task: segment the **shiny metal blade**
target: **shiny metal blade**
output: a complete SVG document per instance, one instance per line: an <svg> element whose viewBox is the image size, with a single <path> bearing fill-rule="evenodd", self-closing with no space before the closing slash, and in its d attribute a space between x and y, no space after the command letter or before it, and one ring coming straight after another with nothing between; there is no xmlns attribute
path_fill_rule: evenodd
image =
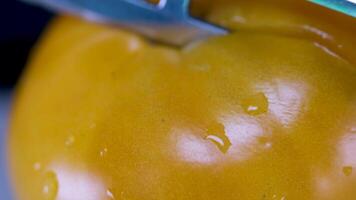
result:
<svg viewBox="0 0 356 200"><path fill-rule="evenodd" d="M179 46L183 45L194 40L204 38L210 36L227 34L229 32L225 29L198 19L191 17L188 12L189 0L161 0L159 4L155 5L149 3L143 0L23 0L55 11L62 11L81 16L91 20L118 25L128 28L156 41Z"/></svg>
<svg viewBox="0 0 356 200"><path fill-rule="evenodd" d="M353 17L356 17L356 0L309 0L312 2L323 6L343 13L349 15Z"/></svg>

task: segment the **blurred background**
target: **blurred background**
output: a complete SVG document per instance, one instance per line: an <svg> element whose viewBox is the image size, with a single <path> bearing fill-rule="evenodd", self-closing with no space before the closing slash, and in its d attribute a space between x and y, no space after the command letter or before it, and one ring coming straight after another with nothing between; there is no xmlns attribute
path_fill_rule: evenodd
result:
<svg viewBox="0 0 356 200"><path fill-rule="evenodd" d="M0 200L12 200L11 189L9 183L9 174L7 169L6 154L7 128L8 114L11 107L11 97L17 82L27 60L28 55L33 45L34 45L46 24L51 17L50 13L43 10L23 3L17 0L2 0L0 8L0 89Z"/></svg>

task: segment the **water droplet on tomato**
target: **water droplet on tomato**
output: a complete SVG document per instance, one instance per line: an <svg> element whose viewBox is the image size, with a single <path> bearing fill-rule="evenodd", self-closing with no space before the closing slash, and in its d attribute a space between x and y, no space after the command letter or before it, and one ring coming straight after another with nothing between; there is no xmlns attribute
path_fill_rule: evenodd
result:
<svg viewBox="0 0 356 200"><path fill-rule="evenodd" d="M110 189L107 189L106 191L106 195L110 200L114 200L115 198L115 197Z"/></svg>
<svg viewBox="0 0 356 200"><path fill-rule="evenodd" d="M354 167L348 166L344 166L342 169L344 175L346 176L350 176L352 174L353 168Z"/></svg>
<svg viewBox="0 0 356 200"><path fill-rule="evenodd" d="M108 150L107 148L102 148L104 149L100 150L100 156L103 157L105 156Z"/></svg>
<svg viewBox="0 0 356 200"><path fill-rule="evenodd" d="M229 139L225 134L224 126L222 124L218 123L213 123L207 128L207 132L209 135L205 138L208 140L212 142L218 147L221 152L226 153L230 147L231 145L231 143Z"/></svg>
<svg viewBox="0 0 356 200"><path fill-rule="evenodd" d="M55 200L58 192L58 182L56 174L52 171L49 171L48 173L47 171L44 177L42 189L42 193L44 197L44 199L49 200Z"/></svg>
<svg viewBox="0 0 356 200"><path fill-rule="evenodd" d="M268 100L266 96L262 93L257 93L257 94L249 96L241 101L241 104L245 112L251 115L257 115L265 113L268 111Z"/></svg>

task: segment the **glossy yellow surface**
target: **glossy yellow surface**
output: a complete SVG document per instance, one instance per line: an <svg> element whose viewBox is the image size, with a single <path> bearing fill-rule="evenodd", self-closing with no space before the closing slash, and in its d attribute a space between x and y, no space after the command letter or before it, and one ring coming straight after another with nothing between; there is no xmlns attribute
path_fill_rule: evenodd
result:
<svg viewBox="0 0 356 200"><path fill-rule="evenodd" d="M196 3L193 8L198 15L237 30L229 35L194 43L180 50L149 43L135 35L117 29L82 21L69 17L60 17L54 21L37 47L25 74L18 88L10 128L9 157L16 194L20 200L192 200L356 200L356 57L354 49L356 44L356 24L354 19L330 12L308 3L259 1L247 3L243 1L222 1L218 3L207 2L205 6Z"/></svg>

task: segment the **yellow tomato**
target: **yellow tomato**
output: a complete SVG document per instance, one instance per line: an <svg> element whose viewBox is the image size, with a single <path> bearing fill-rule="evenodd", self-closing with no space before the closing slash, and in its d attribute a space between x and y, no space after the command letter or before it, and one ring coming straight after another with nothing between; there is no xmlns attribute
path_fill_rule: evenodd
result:
<svg viewBox="0 0 356 200"><path fill-rule="evenodd" d="M10 128L9 157L16 196L21 200L110 200L352 200L356 198L356 90L355 19L331 12L307 2L293 1L241 1L205 2L204 6L197 1L192 8L194 13L234 30L231 34L197 42L180 49L150 43L136 35L116 28L87 22L70 17L60 17L54 20L35 50L26 72L18 87Z"/></svg>

